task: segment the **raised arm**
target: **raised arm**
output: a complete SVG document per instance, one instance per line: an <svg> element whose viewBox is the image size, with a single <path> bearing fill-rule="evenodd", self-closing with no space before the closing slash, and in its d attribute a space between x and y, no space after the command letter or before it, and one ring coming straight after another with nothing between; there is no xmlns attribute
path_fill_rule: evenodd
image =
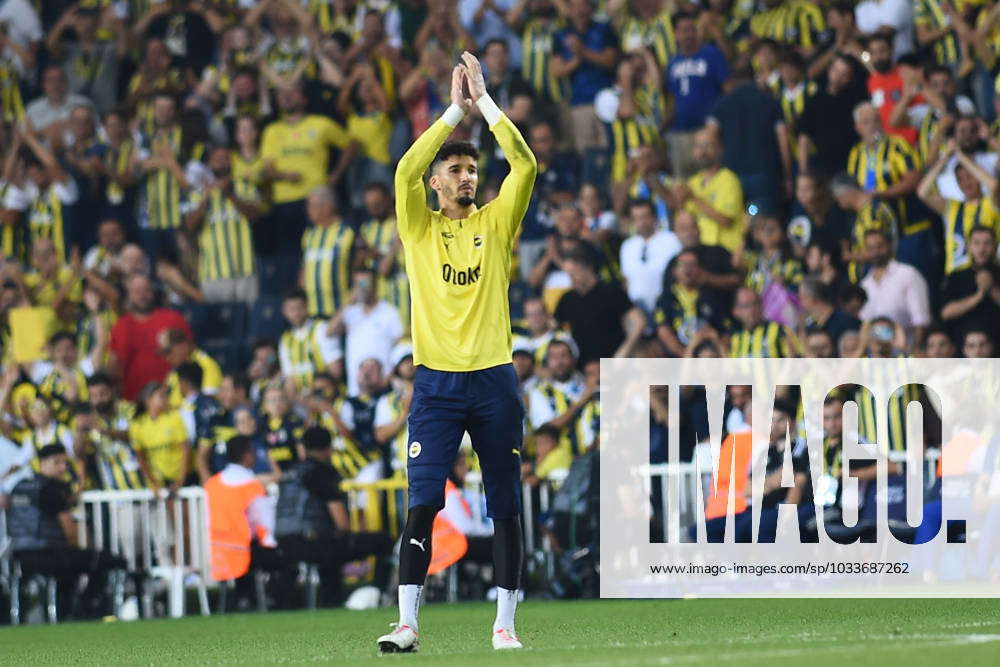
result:
<svg viewBox="0 0 1000 667"><path fill-rule="evenodd" d="M395 174L394 182L396 195L396 219L400 238L405 241L408 236L416 235L426 226L429 216L423 177L440 147L462 119L471 101L465 99L462 92L462 85L464 73L462 66L457 66L453 69L451 92L452 105L415 141L399 161Z"/></svg>
<svg viewBox="0 0 1000 667"><path fill-rule="evenodd" d="M466 68L469 90L510 165L510 171L503 181L495 203L504 211L505 216L504 221L511 225L510 231L512 235L519 226L529 204L537 171L537 163L533 154L517 128L488 95L481 67L477 58L466 51L462 56Z"/></svg>

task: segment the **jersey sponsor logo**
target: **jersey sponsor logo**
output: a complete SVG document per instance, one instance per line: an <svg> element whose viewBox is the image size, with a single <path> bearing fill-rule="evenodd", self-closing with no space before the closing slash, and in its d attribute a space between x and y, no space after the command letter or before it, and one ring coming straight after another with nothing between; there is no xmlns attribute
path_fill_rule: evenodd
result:
<svg viewBox="0 0 1000 667"><path fill-rule="evenodd" d="M458 269L447 263L442 266L442 277L444 282L462 286L477 283L481 275L481 265L464 269Z"/></svg>
<svg viewBox="0 0 1000 667"><path fill-rule="evenodd" d="M420 454L422 450L421 444L417 441L415 441L410 444L409 451L409 458L417 458Z"/></svg>

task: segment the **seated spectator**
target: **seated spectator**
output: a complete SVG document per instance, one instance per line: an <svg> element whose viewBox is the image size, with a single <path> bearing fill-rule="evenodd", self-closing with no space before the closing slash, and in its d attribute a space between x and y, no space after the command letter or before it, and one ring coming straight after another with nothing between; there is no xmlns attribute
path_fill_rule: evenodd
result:
<svg viewBox="0 0 1000 667"><path fill-rule="evenodd" d="M182 329L168 329L159 333L157 340L159 355L168 361L173 369L165 381L172 407L180 407L184 398L181 392L177 372L181 364L192 361L202 369L201 393L212 396L218 393L222 377L221 368L215 360L202 350L196 347L192 337Z"/></svg>
<svg viewBox="0 0 1000 667"><path fill-rule="evenodd" d="M373 358L379 361L383 368L388 368L392 349L404 332L398 311L386 301L379 299L376 289L375 272L362 269L354 272L350 299L329 321L325 332L328 337L345 337L346 345L344 362L349 396L359 393L358 375L361 364L366 360Z"/></svg>
<svg viewBox="0 0 1000 667"><path fill-rule="evenodd" d="M79 264L79 256L74 253L74 264L64 266L60 261L55 244L48 238L38 238L32 245L32 262L35 270L24 275L24 285L33 305L50 307L58 319L60 329L69 330L75 322L82 302L82 285Z"/></svg>
<svg viewBox="0 0 1000 667"><path fill-rule="evenodd" d="M172 497L188 480L191 446L186 425L179 412L171 408L166 387L160 383L149 382L138 395L135 419L129 424L129 436L144 476L153 492L165 487Z"/></svg>
<svg viewBox="0 0 1000 667"><path fill-rule="evenodd" d="M808 277L803 280L799 287L799 300L805 315L805 331L823 330L829 334L835 347L839 344L840 337L846 332L859 330L861 325L860 320L839 310L835 306L835 296L829 287L816 278Z"/></svg>
<svg viewBox="0 0 1000 667"><path fill-rule="evenodd" d="M566 333L557 331L555 321L547 309L542 299L534 298L528 300L524 303L525 327L523 333L527 339L526 343L532 352L535 363L539 366L543 366L550 342L557 338L570 339Z"/></svg>
<svg viewBox="0 0 1000 667"><path fill-rule="evenodd" d="M97 367L93 358L78 359L76 340L72 334L64 331L55 333L49 340L49 360L38 362L32 365L31 372L32 380L38 390L38 394L48 400L59 422L69 424L74 404L88 399L88 390L87 377L94 373Z"/></svg>
<svg viewBox="0 0 1000 667"><path fill-rule="evenodd" d="M18 562L25 576L31 576L37 573L56 576L58 582L57 603L60 618L65 618L73 604L81 575L87 574L87 587L80 596L78 618L98 618L112 612L110 600L103 595L110 569L124 568L124 562L105 553L78 548L78 528L72 511L77 503L76 494L64 480L70 465L67 451L61 444L48 444L38 452L38 472L19 482L12 490L7 524L14 560Z"/></svg>
<svg viewBox="0 0 1000 667"><path fill-rule="evenodd" d="M827 183L816 174L811 172L799 172L796 181L795 200L793 204L786 232L796 256L804 261L806 257L806 249L814 243L839 250L838 255L847 251L850 243L852 230L846 212L835 203Z"/></svg>
<svg viewBox="0 0 1000 667"><path fill-rule="evenodd" d="M963 335L962 346L962 353L965 358L976 359L984 359L993 358L994 345L993 341L988 332L977 329L970 329Z"/></svg>
<svg viewBox="0 0 1000 667"><path fill-rule="evenodd" d="M260 404L263 398L264 391L271 386L281 383L281 370L278 352L278 342L272 338L264 337L256 340L251 347L251 360L247 370L247 376L251 383L249 395L251 400L254 404Z"/></svg>
<svg viewBox="0 0 1000 667"><path fill-rule="evenodd" d="M884 359L909 356L910 344L906 337L905 330L888 317L878 317L872 320L864 322L859 333L859 341L854 355L866 358L879 358Z"/></svg>
<svg viewBox="0 0 1000 667"><path fill-rule="evenodd" d="M673 283L661 295L654 317L658 338L670 354L676 357L685 357L685 349L700 330L707 327L720 334L728 329L728 310L715 291L707 290L701 279L701 270L697 253L693 250L685 249L678 255L673 267Z"/></svg>
<svg viewBox="0 0 1000 667"><path fill-rule="evenodd" d="M275 534L282 552L291 563L302 561L319 565L323 587L322 600L328 604L340 604L344 563L374 555L376 559L374 585L384 592L388 585L393 542L387 533L352 532L347 509L347 496L341 488L342 479L330 461L333 453L330 433L321 427L312 427L303 432L302 441L306 458L281 477L277 504Z"/></svg>
<svg viewBox="0 0 1000 667"><path fill-rule="evenodd" d="M177 407L179 411L187 429L188 441L192 443L199 443L209 435L209 426L213 418L223 410L214 397L203 392L203 382L204 372L202 367L196 361L185 361L177 366L170 376L176 378L178 392L181 397L181 401ZM202 483L207 479L207 475L201 479Z"/></svg>
<svg viewBox="0 0 1000 667"><path fill-rule="evenodd" d="M931 323L928 284L914 267L897 261L893 258L889 237L881 231L869 230L865 235L865 250L873 268L861 283L867 295L867 300L859 316L866 321L880 316L887 317L901 325L912 342L919 344L923 339L923 329Z"/></svg>
<svg viewBox="0 0 1000 667"><path fill-rule="evenodd" d="M681 243L672 232L659 228L653 205L647 200L634 200L629 207L629 216L634 234L623 242L620 251L620 264L626 289L631 300L648 314L652 314L663 287L663 275L670 261L681 249Z"/></svg>
<svg viewBox="0 0 1000 667"><path fill-rule="evenodd" d="M73 411L73 437L74 443L82 454L84 475L84 488L93 488L107 490L134 490L146 488L137 457L128 441L127 434L116 433L101 427L101 422L96 410L89 403L83 402L75 405Z"/></svg>
<svg viewBox="0 0 1000 667"><path fill-rule="evenodd" d="M925 175L918 188L918 196L943 219L944 227L945 262L944 267L945 276L962 269L968 268L971 264L969 253L971 231L976 225L991 229L995 235L1000 227L1000 212L994 202L997 182L992 175L984 171L963 152L957 151L954 143L949 143L938 160ZM936 192L936 178L953 155L957 156L959 164L955 168L955 176L963 196L962 200L947 199Z"/></svg>
<svg viewBox="0 0 1000 667"><path fill-rule="evenodd" d="M585 183L580 188L576 203L583 216L583 239L607 252L608 243L612 241L618 230L618 223L616 214L612 211L607 209L601 190L594 183Z"/></svg>
<svg viewBox="0 0 1000 667"><path fill-rule="evenodd" d="M416 372L412 359L412 346L401 342L392 352L392 372L389 379L390 389L379 397L375 410L374 429L375 441L384 454L386 476L405 480L408 456L408 419L413 393L413 380Z"/></svg>
<svg viewBox="0 0 1000 667"><path fill-rule="evenodd" d="M83 257L83 268L94 272L103 278L110 279L120 260L120 255L125 245L126 237L122 222L115 218L104 218L97 225L97 242Z"/></svg>
<svg viewBox="0 0 1000 667"><path fill-rule="evenodd" d="M804 267L807 275L815 278L829 287L834 295L841 295L851 284L845 274L844 268L841 262L841 251L839 247L826 245L816 242L810 244L806 249L804 260Z"/></svg>
<svg viewBox="0 0 1000 667"><path fill-rule="evenodd" d="M734 256L734 265L746 272L745 284L763 296L774 285L795 291L802 277L802 266L800 261L793 256L781 220L774 213L763 213L754 220L751 235L755 248L738 254Z"/></svg>
<svg viewBox="0 0 1000 667"><path fill-rule="evenodd" d="M804 356L815 358L834 358L836 351L833 339L827 331L821 329L817 329L807 333L805 337L805 352Z"/></svg>
<svg viewBox="0 0 1000 667"><path fill-rule="evenodd" d="M995 231L984 227L973 227L969 233L968 258L970 263L967 267L950 274L943 285L941 317L950 335L957 339L963 336L966 330L979 329L987 331L992 339L1000 333L1000 268L996 256Z"/></svg>
<svg viewBox="0 0 1000 667"><path fill-rule="evenodd" d="M336 377L343 377L343 355L337 338L326 335L326 327L323 322L309 318L306 293L298 288L289 293L284 299L281 312L291 327L282 334L279 344L278 353L282 374L286 382L286 388L290 396L299 396L310 387L315 374L319 372L329 372Z"/></svg>
<svg viewBox="0 0 1000 667"><path fill-rule="evenodd" d="M692 250L696 253L701 269L701 280L706 289L712 290L727 302L731 301L731 294L742 282L742 275L733 267L732 254L720 245L706 245L701 242L700 230L695 216L687 210L681 210L676 213L673 222L673 229L684 250ZM668 289L673 282L674 268L679 256L678 254L670 262L664 275L664 289Z"/></svg>
<svg viewBox="0 0 1000 667"><path fill-rule="evenodd" d="M253 474L256 453L249 437L240 435L232 438L226 443L226 467L205 482L212 578L222 582L236 579L237 597L248 598L254 582L247 576L251 569L265 567L271 570L279 560L274 536L275 524L275 500L268 495L263 485Z"/></svg>
<svg viewBox="0 0 1000 667"><path fill-rule="evenodd" d="M924 356L928 358L954 358L957 352L954 342L949 334L944 329L931 326L928 331L925 337L924 348Z"/></svg>
<svg viewBox="0 0 1000 667"><path fill-rule="evenodd" d="M266 486L280 479L282 470L270 456L270 451L263 436L259 431L258 421L252 407L248 405L241 405L233 410L233 424L237 437L244 437L249 439L254 455L254 464L250 468L258 480Z"/></svg>
<svg viewBox="0 0 1000 667"><path fill-rule="evenodd" d="M894 240L898 238L900 223L893 207L876 194L866 191L849 174L840 174L834 178L832 188L834 196L839 206L853 216L851 246L843 258L848 261L847 276L852 283L858 283L870 269L864 250L864 236L867 231L873 229L882 230Z"/></svg>
<svg viewBox="0 0 1000 667"><path fill-rule="evenodd" d="M554 473L568 473L574 457L573 452L561 438L559 429L549 424L543 424L533 433L535 452L534 461L522 463L522 476L525 482L532 486L536 486L541 482L549 481Z"/></svg>
<svg viewBox="0 0 1000 667"><path fill-rule="evenodd" d="M161 332L170 329L178 329L185 332L190 340L192 336L188 324L177 311L155 306L155 294L150 279L143 274L133 273L125 279L125 312L117 321L111 331L110 351L112 356L111 367L115 369L122 379L122 393L125 398L131 400L136 398L140 390L150 382L161 382L171 369L170 362L159 354L158 338Z"/></svg>
<svg viewBox="0 0 1000 667"><path fill-rule="evenodd" d="M730 336L730 357L749 357L780 358L800 356L799 342L788 328L778 323L765 320L763 316L763 308L760 295L752 289L745 287L737 290L733 310L733 316L741 328Z"/></svg>
<svg viewBox="0 0 1000 667"><path fill-rule="evenodd" d="M78 492L81 488L82 477L77 444L74 439L72 431L57 420L50 404L44 397L37 396L28 404L27 415L27 426L20 444L20 452L16 465L39 472L40 453L45 446L52 445L61 446L68 457L68 464L62 479L72 485L73 492Z"/></svg>
<svg viewBox="0 0 1000 667"><path fill-rule="evenodd" d="M355 461L358 469L349 479L358 482L373 482L383 477L383 452L376 439L374 425L377 405L379 398L384 391L384 385L382 365L378 359L369 358L362 361L359 367L356 380L358 389L357 393L349 394L340 407L337 428L347 451Z"/></svg>
<svg viewBox="0 0 1000 667"><path fill-rule="evenodd" d="M569 330L580 351L579 364L585 364L591 360L615 356L620 346L626 342L625 320L634 308L619 284L599 280L595 263L590 253L577 249L567 256L562 265L568 274L573 288L562 296L555 310L554 319ZM603 326L597 329L591 325L596 321L602 322Z"/></svg>
<svg viewBox="0 0 1000 667"><path fill-rule="evenodd" d="M572 203L566 203L559 206L555 213L555 232L546 239L546 251L534 266L528 280L529 285L541 291L543 300L549 310L553 310L560 299L571 287L570 277L563 265L568 255L578 251L590 254L603 278L611 278L611 271L606 258L597 247L583 239L583 220L581 211Z"/></svg>

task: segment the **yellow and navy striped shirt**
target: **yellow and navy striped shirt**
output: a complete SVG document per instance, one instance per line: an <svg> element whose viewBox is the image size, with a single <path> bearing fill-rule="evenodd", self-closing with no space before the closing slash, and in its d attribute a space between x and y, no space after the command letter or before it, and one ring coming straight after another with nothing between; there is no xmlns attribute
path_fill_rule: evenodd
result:
<svg viewBox="0 0 1000 667"><path fill-rule="evenodd" d="M60 262L64 263L69 259L66 244L66 236L67 226L65 206L56 191L55 187L50 186L47 190L39 195L31 204L28 214L28 229L30 242L40 238L47 238L52 240Z"/></svg>
<svg viewBox="0 0 1000 667"><path fill-rule="evenodd" d="M94 454L100 487L107 490L132 490L144 488L145 484L136 455L128 443L112 438L95 429L91 431L90 438L95 450Z"/></svg>
<svg viewBox="0 0 1000 667"><path fill-rule="evenodd" d="M349 293L355 233L351 227L342 221L338 220L327 226L312 226L304 232L302 239L303 261L303 279L308 301L308 311L311 316L331 317L346 303Z"/></svg>
<svg viewBox="0 0 1000 667"><path fill-rule="evenodd" d="M878 448L881 452L896 451L905 451L906 439L905 419L907 406L910 402L919 401L922 395L918 385L898 382L889 382L889 385L895 387L888 401L888 419L887 432L889 441ZM880 411L876 409L875 398L868 388L862 387L857 392L854 399L858 407L858 435L869 443L878 443L877 416ZM876 372L891 379L894 371L884 369L880 366L875 366ZM901 375L907 362L906 357L898 357Z"/></svg>
<svg viewBox="0 0 1000 667"><path fill-rule="evenodd" d="M13 257L26 264L31 260L28 255L29 241L26 231L24 216L17 214L11 224L3 224L0 234L0 250L4 257ZM5 182L0 182L0 208L2 208L10 185Z"/></svg>
<svg viewBox="0 0 1000 667"><path fill-rule="evenodd" d="M751 330L742 330L732 335L730 345L730 357L737 358L743 357L752 358L785 358L797 356L795 348L797 340L793 333L786 327L776 322L763 321Z"/></svg>
<svg viewBox="0 0 1000 667"><path fill-rule="evenodd" d="M292 380L296 387L302 389L309 388L316 373L325 369L326 361L318 340L318 335L324 335L322 329L326 323L319 321L310 321L295 329L290 329L284 332L279 341L279 355L282 360L282 371L284 375Z"/></svg>
<svg viewBox="0 0 1000 667"><path fill-rule="evenodd" d="M856 215L853 230L853 250L858 253L864 250L864 235L868 230L875 229L883 232L888 235L894 247L898 238L898 221L891 207L884 201L874 197ZM867 272L867 266L851 260L848 266L848 278L853 283L859 283Z"/></svg>
<svg viewBox="0 0 1000 667"><path fill-rule="evenodd" d="M649 47L661 68L666 67L668 60L675 54L677 49L670 12L665 10L650 19L642 20L633 16L627 16L622 22L619 32L620 43L624 52L631 52L643 47Z"/></svg>
<svg viewBox="0 0 1000 667"><path fill-rule="evenodd" d="M46 398L50 403L53 414L61 424L69 424L72 417L73 406L65 396L71 389L64 380L62 374L54 368L38 382L38 394ZM87 401L89 396L85 373L79 368L74 368L72 374L74 381L72 389L75 389L76 401Z"/></svg>
<svg viewBox="0 0 1000 667"><path fill-rule="evenodd" d="M626 179L628 159L632 152L639 147L660 145L659 129L665 114L664 96L654 87L644 85L636 88L633 94L637 112L628 118L617 117L611 125L612 139L612 182L619 183Z"/></svg>
<svg viewBox="0 0 1000 667"><path fill-rule="evenodd" d="M123 174L128 170L136 146L131 139L126 139L116 148L109 145L103 157L104 164L110 173L117 174ZM110 205L119 205L125 201L126 191L120 184L108 179L105 191L105 197Z"/></svg>
<svg viewBox="0 0 1000 667"><path fill-rule="evenodd" d="M779 76L772 84L773 93L781 108L784 120L789 132L792 147L797 145L797 124L803 113L805 105L819 90L815 81L805 80L793 89L787 88Z"/></svg>
<svg viewBox="0 0 1000 667"><path fill-rule="evenodd" d="M217 187L204 192L193 192L190 197L192 206L198 206L204 198L208 201L203 224L198 236L199 250L199 265L198 274L200 282L216 280L248 277L254 275L254 257L253 253L251 223L230 198L222 193ZM249 199L254 196L255 188L247 181L233 180L235 197Z"/></svg>
<svg viewBox="0 0 1000 667"><path fill-rule="evenodd" d="M18 75L12 63L4 57L0 62L0 120L6 123L17 123L25 118L25 110L21 93Z"/></svg>
<svg viewBox="0 0 1000 667"><path fill-rule="evenodd" d="M553 415L560 416L566 414L575 401L573 398L550 381L543 381L536 388L537 393L548 403ZM583 448L580 443L578 425L579 415L561 429L559 445L568 447L574 456L581 454ZM537 428L542 424L533 424Z"/></svg>
<svg viewBox="0 0 1000 667"><path fill-rule="evenodd" d="M747 268L747 275L745 281L746 286L761 294L770 282L776 278L780 279L786 286L795 288L801 280L804 272L801 262L793 257L783 257L779 251L774 257L765 257L762 252L747 252L745 255L744 264Z"/></svg>
<svg viewBox="0 0 1000 667"><path fill-rule="evenodd" d="M170 170L165 168L157 168L146 173L141 191L142 195L139 214L140 226L146 229L167 230L179 228L181 221L181 191L180 184ZM161 129L144 139L144 147L152 155L155 151L155 147L162 142L168 142L175 154L179 154L182 144L182 132L179 126Z"/></svg>
<svg viewBox="0 0 1000 667"><path fill-rule="evenodd" d="M754 15L750 20L750 31L758 38L770 38L780 43L807 49L815 48L819 40L819 36L825 29L824 11L814 4L805 0L786 0L777 7Z"/></svg>
<svg viewBox="0 0 1000 667"><path fill-rule="evenodd" d="M923 164L930 164L929 160L930 146L937 131L939 120L935 111L932 109L926 113L922 119L918 130L917 149L920 159Z"/></svg>
<svg viewBox="0 0 1000 667"><path fill-rule="evenodd" d="M408 332L410 328L410 299L409 284L405 269L405 259L401 252L396 258L396 264L391 274L387 276L379 276L377 287L378 296L392 305L398 310L404 330ZM380 220L372 219L362 224L360 231L361 236L367 246L376 250L380 257L391 252L395 235L396 221L394 215Z"/></svg>
<svg viewBox="0 0 1000 667"><path fill-rule="evenodd" d="M947 200L946 208L943 216L945 240L945 275L970 267L971 259L968 248L972 227L982 226L993 230L995 238L1000 227L1000 213L990 197L983 197L975 201L967 201Z"/></svg>
<svg viewBox="0 0 1000 667"><path fill-rule="evenodd" d="M914 0L914 25L931 30L936 30L950 25L949 20L942 8L939 0ZM931 46L935 62L940 65L953 65L959 61L961 52L955 30L951 30L933 42Z"/></svg>
<svg viewBox="0 0 1000 667"><path fill-rule="evenodd" d="M554 78L548 70L554 47L554 36L562 27L561 22L538 19L531 19L525 25L522 36L522 73L525 79L542 98L552 102L559 102L569 99L569 84L565 78Z"/></svg>
<svg viewBox="0 0 1000 667"><path fill-rule="evenodd" d="M904 139L896 135L884 135L873 147L860 142L852 148L848 158L847 171L865 191L876 193L881 192L901 181L906 174L922 167L921 159L914 148ZM914 234L930 228L930 220L920 213L924 209L909 197L898 197L891 202L900 225L898 232L902 236Z"/></svg>

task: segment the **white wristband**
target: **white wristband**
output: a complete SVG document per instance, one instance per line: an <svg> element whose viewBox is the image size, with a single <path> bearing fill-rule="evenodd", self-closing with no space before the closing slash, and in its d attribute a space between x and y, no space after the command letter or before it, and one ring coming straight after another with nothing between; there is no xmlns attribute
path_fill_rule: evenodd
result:
<svg viewBox="0 0 1000 667"><path fill-rule="evenodd" d="M461 122L465 115L465 111L460 107L452 103L444 112L441 117L444 122L451 127L456 127Z"/></svg>
<svg viewBox="0 0 1000 667"><path fill-rule="evenodd" d="M476 103L488 125L491 127L500 120L503 114L500 109L488 94L484 94L478 99Z"/></svg>

